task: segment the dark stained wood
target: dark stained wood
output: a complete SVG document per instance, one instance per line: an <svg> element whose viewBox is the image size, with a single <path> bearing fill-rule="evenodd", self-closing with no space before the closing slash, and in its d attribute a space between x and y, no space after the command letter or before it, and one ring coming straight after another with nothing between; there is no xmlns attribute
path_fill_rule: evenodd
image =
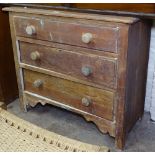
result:
<svg viewBox="0 0 155 155"><path fill-rule="evenodd" d="M14 100L18 97L18 91L16 79L14 62L13 58L13 54L12 47L10 31L9 26L9 20L8 15L6 12L2 12L2 8L0 5L0 101L2 101L6 104L7 104Z"/></svg>
<svg viewBox="0 0 155 155"><path fill-rule="evenodd" d="M71 21L66 22L51 20L46 19L42 17L41 19L37 18L25 17L14 17L14 19L16 31L17 36L21 36L34 38L35 39L51 41L61 43L79 46L88 48L92 49L105 50L103 51L117 52L117 40L119 33L118 35L119 30L118 27L110 26L107 27L107 24L105 23L100 27L95 25L94 23L89 24L89 25L85 24L75 23ZM82 35L83 35L87 33L91 33L93 38L91 42L87 44L82 42ZM26 32L26 27L31 25L32 25L34 26L36 30L36 34L32 35L28 35Z"/></svg>
<svg viewBox="0 0 155 155"><path fill-rule="evenodd" d="M121 65L121 70L125 69L123 75L122 74L122 79L118 80L118 87L120 87L118 91L120 97L119 100L116 118L116 138L117 142L116 144L119 148L123 148L125 143L126 136L127 134L139 118L141 118L144 110L145 92L146 81L147 71L147 66L149 51L150 33L151 25L150 21L142 21L129 27L128 34L129 34L127 38L127 34L124 35L124 39L128 39L128 44L124 44L124 51L126 48L127 52L123 54L123 53L119 56L120 58L120 65L124 60L125 67L124 65L123 69ZM136 47L135 45L136 42Z"/></svg>
<svg viewBox="0 0 155 155"><path fill-rule="evenodd" d="M0 101L2 101L3 100L3 96L1 84L0 85Z"/></svg>
<svg viewBox="0 0 155 155"><path fill-rule="evenodd" d="M111 88L116 88L116 76L117 72L116 67L117 66L116 57L115 59L93 55L84 54L76 53L72 51L68 51L61 49L52 48L45 46L41 46L37 44L33 44L22 42L19 43L19 44L21 55L21 62L50 70L52 70L58 72L75 77L80 79L98 84L104 85ZM87 67L91 68L92 72L90 75L86 76L82 74L82 69L83 67ZM32 60L31 58L31 54L36 51L39 53L40 57L38 60Z"/></svg>
<svg viewBox="0 0 155 155"><path fill-rule="evenodd" d="M119 11L134 12L138 12L151 13L155 13L155 4L148 3L147 5L147 3L143 4L133 4L125 3L127 4L119 3L75 3L70 7L73 7L81 9L88 9L103 10L108 10Z"/></svg>
<svg viewBox="0 0 155 155"><path fill-rule="evenodd" d="M126 109L128 109L126 113L126 116L128 120L128 124L126 121L126 126L128 132L133 126L138 119L142 117L144 109L145 93L146 82L147 74L147 69L149 54L148 50L150 45L150 25L151 25L150 21L147 21L147 20L142 22L131 27L129 31L129 49L132 52L128 52L127 69L126 91ZM134 40L130 39L131 38L135 38L136 40L136 45L138 46L133 46L134 44ZM136 31L139 30L138 32ZM137 32L138 34L135 33Z"/></svg>

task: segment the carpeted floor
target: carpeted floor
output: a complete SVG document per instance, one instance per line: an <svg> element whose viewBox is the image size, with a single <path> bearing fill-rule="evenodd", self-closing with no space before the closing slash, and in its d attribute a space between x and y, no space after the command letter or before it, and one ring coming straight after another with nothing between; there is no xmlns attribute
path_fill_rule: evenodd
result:
<svg viewBox="0 0 155 155"><path fill-rule="evenodd" d="M104 145L108 146L111 150L112 151L121 151L114 148L114 139L108 135L106 134L102 134L93 123L90 123L86 122L84 118L80 116L62 109L50 105L46 105L44 106L38 105L34 108L28 109L30 110L26 113L22 112L19 108L19 101L17 100L12 103L8 105L8 111L24 119L48 130L59 134L71 138L82 141L83 142L89 143L97 145ZM148 113L145 113L143 119L136 124L130 133L126 142L125 150L123 151L155 151L155 123L154 123L150 121L150 117Z"/></svg>

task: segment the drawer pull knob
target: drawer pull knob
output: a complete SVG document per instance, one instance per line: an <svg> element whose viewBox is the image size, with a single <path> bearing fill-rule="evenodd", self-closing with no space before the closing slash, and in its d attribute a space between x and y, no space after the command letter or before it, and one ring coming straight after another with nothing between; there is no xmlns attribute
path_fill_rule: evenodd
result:
<svg viewBox="0 0 155 155"><path fill-rule="evenodd" d="M35 27L32 25L28 26L26 28L26 33L29 35L34 35L36 32Z"/></svg>
<svg viewBox="0 0 155 155"><path fill-rule="evenodd" d="M30 55L30 58L33 60L39 60L40 58L40 53L38 51L34 51L36 52L32 52Z"/></svg>
<svg viewBox="0 0 155 155"><path fill-rule="evenodd" d="M82 67L81 71L84 76L88 76L92 73L92 69L89 67L83 66L85 67Z"/></svg>
<svg viewBox="0 0 155 155"><path fill-rule="evenodd" d="M85 106L89 106L92 102L90 98L88 98L84 97L83 99L82 97L82 104Z"/></svg>
<svg viewBox="0 0 155 155"><path fill-rule="evenodd" d="M93 38L92 34L90 33L84 33L82 36L82 42L87 44L91 42Z"/></svg>
<svg viewBox="0 0 155 155"><path fill-rule="evenodd" d="M34 80L33 86L36 88L38 88L42 86L43 85L43 81L39 79L35 81Z"/></svg>

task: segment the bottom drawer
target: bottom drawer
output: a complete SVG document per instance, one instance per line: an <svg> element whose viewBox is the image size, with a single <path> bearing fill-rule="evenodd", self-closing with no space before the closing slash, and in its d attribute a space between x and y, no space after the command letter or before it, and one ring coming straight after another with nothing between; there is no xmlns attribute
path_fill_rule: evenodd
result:
<svg viewBox="0 0 155 155"><path fill-rule="evenodd" d="M113 111L114 93L112 92L96 88L78 83L63 79L48 75L24 69L23 71L24 77L24 86L25 90L48 98L65 104L81 110L106 119L111 120L113 119Z"/></svg>

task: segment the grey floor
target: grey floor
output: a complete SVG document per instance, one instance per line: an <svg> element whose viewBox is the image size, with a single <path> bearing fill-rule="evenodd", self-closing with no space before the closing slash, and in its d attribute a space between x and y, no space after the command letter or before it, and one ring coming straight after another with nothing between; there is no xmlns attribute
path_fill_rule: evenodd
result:
<svg viewBox="0 0 155 155"><path fill-rule="evenodd" d="M44 106L38 105L34 108L30 108L28 112L26 113L22 112L19 108L19 101L17 100L9 105L8 106L8 111L26 120L46 129L70 138L76 139L85 142L98 145L105 145L109 147L111 151L121 151L114 148L114 138L111 137L107 134L102 134L93 123L90 123L86 122L84 118L80 116L62 109L50 105L46 105ZM146 151L151 152L149 151L154 152L155 150L155 123L154 123L150 121L150 117L148 113L145 113L143 119L136 124L128 136L126 143L126 145L124 151L140 151L144 152Z"/></svg>

